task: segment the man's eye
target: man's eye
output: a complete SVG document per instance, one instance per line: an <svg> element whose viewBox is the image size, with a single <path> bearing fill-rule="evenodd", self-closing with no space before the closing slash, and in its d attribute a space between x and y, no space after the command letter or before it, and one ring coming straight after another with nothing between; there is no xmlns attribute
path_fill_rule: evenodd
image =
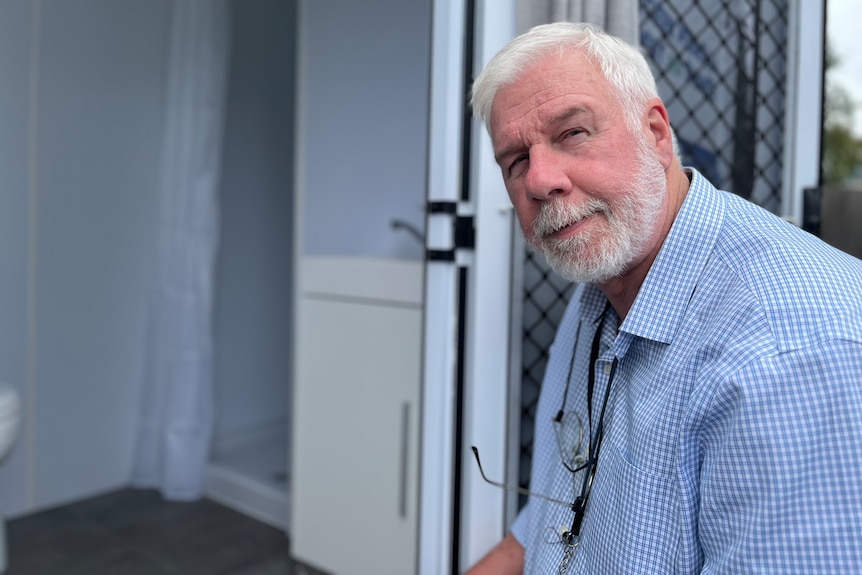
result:
<svg viewBox="0 0 862 575"><path fill-rule="evenodd" d="M577 128L566 131L563 135L563 138L569 138L577 136L585 133L585 130L581 128Z"/></svg>
<svg viewBox="0 0 862 575"><path fill-rule="evenodd" d="M510 164L508 172L510 176L515 175L522 167L529 157L527 154L519 156Z"/></svg>

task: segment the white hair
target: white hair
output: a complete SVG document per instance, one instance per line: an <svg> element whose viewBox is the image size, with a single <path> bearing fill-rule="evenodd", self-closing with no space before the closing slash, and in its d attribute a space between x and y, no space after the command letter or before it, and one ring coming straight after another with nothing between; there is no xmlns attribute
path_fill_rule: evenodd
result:
<svg viewBox="0 0 862 575"><path fill-rule="evenodd" d="M537 26L513 40L491 59L474 82L472 90L472 105L474 112L482 121L490 133L490 118L492 105L498 90L516 81L528 68L547 56L555 53L562 56L571 51L580 51L597 64L603 75L617 95L623 108L627 127L632 134L640 129L640 115L643 107L649 99L658 96L654 77L645 59L637 49L618 38L610 35L595 25L583 23L558 22Z"/></svg>

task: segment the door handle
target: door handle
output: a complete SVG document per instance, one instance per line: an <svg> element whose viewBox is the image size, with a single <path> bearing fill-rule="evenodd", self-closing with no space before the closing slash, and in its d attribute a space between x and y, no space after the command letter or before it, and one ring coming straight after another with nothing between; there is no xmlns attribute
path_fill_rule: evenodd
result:
<svg viewBox="0 0 862 575"><path fill-rule="evenodd" d="M403 402L401 412L401 434L400 459L399 500L398 504L399 514L402 518L407 518L407 486L408 476L410 413L410 406L409 402Z"/></svg>

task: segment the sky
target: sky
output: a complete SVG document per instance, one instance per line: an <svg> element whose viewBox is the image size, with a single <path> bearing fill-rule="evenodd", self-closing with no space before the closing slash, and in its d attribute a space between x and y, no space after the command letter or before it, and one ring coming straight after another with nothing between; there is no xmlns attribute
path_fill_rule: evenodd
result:
<svg viewBox="0 0 862 575"><path fill-rule="evenodd" d="M827 38L839 59L839 65L830 73L830 77L837 83L845 87L857 103L854 131L858 137L862 137L862 34L858 28L862 20L862 0L827 0Z"/></svg>

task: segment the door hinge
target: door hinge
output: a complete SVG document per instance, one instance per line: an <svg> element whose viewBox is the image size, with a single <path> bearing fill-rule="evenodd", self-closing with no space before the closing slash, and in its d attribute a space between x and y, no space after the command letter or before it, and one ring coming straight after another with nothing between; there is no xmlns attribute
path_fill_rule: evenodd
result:
<svg viewBox="0 0 862 575"><path fill-rule="evenodd" d="M431 261L456 261L456 250L472 250L475 246L475 226L474 215L461 215L457 213L458 201L430 201L427 208L429 214L446 215L452 217L452 248L440 249L426 248L426 260Z"/></svg>
<svg viewBox="0 0 862 575"><path fill-rule="evenodd" d="M454 222L454 241L456 249L475 249L475 235L474 216L456 215Z"/></svg>

